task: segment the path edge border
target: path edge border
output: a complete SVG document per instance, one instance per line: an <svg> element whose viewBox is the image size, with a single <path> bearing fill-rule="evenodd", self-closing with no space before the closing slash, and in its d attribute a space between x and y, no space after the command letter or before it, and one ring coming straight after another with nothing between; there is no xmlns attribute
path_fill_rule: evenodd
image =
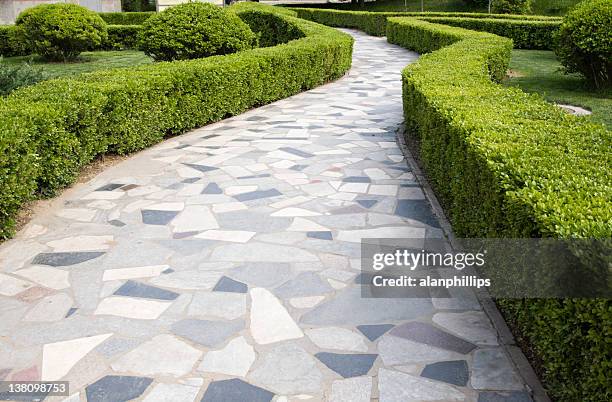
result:
<svg viewBox="0 0 612 402"><path fill-rule="evenodd" d="M541 382L521 349L516 343L513 335L503 317L487 290L480 290L474 293L482 306L484 312L488 316L499 336L499 343L510 360L516 371L522 378L535 402L551 402ZM416 180L422 188L425 196L432 208L434 214L438 220L444 234L449 241L453 250L461 248L443 209L418 162L413 155L413 150L405 138L406 130L405 124L403 121L395 132L397 143Z"/></svg>

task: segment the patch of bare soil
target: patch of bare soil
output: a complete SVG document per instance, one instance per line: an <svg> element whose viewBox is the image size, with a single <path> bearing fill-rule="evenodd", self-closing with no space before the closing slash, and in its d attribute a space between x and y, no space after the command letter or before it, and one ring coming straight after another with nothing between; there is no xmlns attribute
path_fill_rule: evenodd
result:
<svg viewBox="0 0 612 402"><path fill-rule="evenodd" d="M509 78L517 78L524 77L525 75L519 71L510 69L508 69L506 73L506 77Z"/></svg>

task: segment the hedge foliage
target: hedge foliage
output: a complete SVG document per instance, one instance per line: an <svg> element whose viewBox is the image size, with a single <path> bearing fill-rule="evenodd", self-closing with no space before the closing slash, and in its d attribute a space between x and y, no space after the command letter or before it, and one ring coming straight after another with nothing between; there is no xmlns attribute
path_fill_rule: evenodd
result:
<svg viewBox="0 0 612 402"><path fill-rule="evenodd" d="M321 9L294 8L299 17L331 26L360 29L372 35L383 36L387 34L387 18L407 16L428 21L493 33L513 39L515 47L526 49L551 49L553 34L561 24L561 18L555 17L496 14L460 13L427 12L421 13L400 12L396 13L345 11Z"/></svg>
<svg viewBox="0 0 612 402"><path fill-rule="evenodd" d="M106 23L110 25L140 25L144 23L148 18L156 14L156 12L104 12L99 14Z"/></svg>
<svg viewBox="0 0 612 402"><path fill-rule="evenodd" d="M234 54L186 61L164 62L126 69L105 70L77 76L51 80L18 90L0 100L0 235L7 238L12 232L15 215L23 203L37 196L54 194L57 190L74 181L81 167L97 155L106 152L125 154L155 144L164 138L297 93L340 77L350 68L353 41L350 36L327 27L278 13L270 6L244 7L232 7L248 23L256 23L259 27L292 26L296 38L290 42L271 47L254 49Z"/></svg>
<svg viewBox="0 0 612 402"><path fill-rule="evenodd" d="M461 237L502 237L519 238L540 237L609 239L612 235L612 181L609 174L612 166L612 133L601 126L567 114L537 96L495 84L506 71L512 46L510 40L493 35L430 23L411 18L390 18L388 25L388 41L426 54L402 72L404 112L409 134L418 139L420 157L429 178L452 223L455 233ZM506 316L529 342L543 366L545 384L553 401L595 401L610 400L612 389L609 373L612 360L612 303L608 300L569 299L565 300L500 300L499 304Z"/></svg>

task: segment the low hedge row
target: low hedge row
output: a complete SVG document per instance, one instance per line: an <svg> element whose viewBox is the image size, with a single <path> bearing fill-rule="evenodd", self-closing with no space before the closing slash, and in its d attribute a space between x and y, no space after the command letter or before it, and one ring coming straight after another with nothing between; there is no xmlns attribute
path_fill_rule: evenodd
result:
<svg viewBox="0 0 612 402"><path fill-rule="evenodd" d="M103 12L99 14L106 23L110 25L140 25L156 12Z"/></svg>
<svg viewBox="0 0 612 402"><path fill-rule="evenodd" d="M119 50L132 49L136 47L137 34L140 29L140 25L108 25L108 39L98 48L89 50ZM31 54L32 50L27 48L23 43L14 38L15 25L8 25L6 26L0 26L0 56L8 57L15 56L26 56Z"/></svg>
<svg viewBox="0 0 612 402"><path fill-rule="evenodd" d="M549 49L552 45L552 33L561 25L561 19L555 17L494 14L447 13L437 12L414 13L402 12L395 13L383 12L378 13L321 9L294 8L299 17L331 26L360 29L372 35L383 36L387 34L387 19L394 17L409 17L492 33L510 38L514 40L515 47L526 49Z"/></svg>
<svg viewBox="0 0 612 402"><path fill-rule="evenodd" d="M404 110L408 133L418 139L420 157L429 178L459 237L503 237L612 238L612 181L609 174L612 167L612 133L601 126L567 114L536 95L529 95L517 89L500 86L491 80L500 80L507 68L512 45L510 40L495 35L436 24L411 18L389 18L387 38L390 42L425 54L402 72ZM564 300L499 300L499 304L508 319L530 343L544 370L543 379L553 401L608 401L612 395L609 373L612 360L611 336L612 304L609 300L568 299Z"/></svg>
<svg viewBox="0 0 612 402"><path fill-rule="evenodd" d="M336 30L293 17L276 13L272 7L262 5L243 7L239 5L233 8L256 31L292 26L292 42L227 55L187 61L163 62L133 68L108 70L47 81L14 92L0 102L0 238L12 234L15 214L24 202L40 195L50 195L74 180L82 166L104 152L126 153L142 149L160 141L164 138L291 95L340 77L351 67L353 38Z"/></svg>

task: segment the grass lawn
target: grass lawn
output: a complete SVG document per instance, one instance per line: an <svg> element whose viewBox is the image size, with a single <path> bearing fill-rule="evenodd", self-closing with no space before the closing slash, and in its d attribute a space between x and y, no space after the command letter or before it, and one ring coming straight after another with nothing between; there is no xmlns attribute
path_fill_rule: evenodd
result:
<svg viewBox="0 0 612 402"><path fill-rule="evenodd" d="M41 66L48 79L53 78L73 75L105 69L134 66L151 63L154 61L140 51L125 50L127 51L104 51L86 52L82 53L77 61L67 63L49 62L43 60L36 56L29 56L7 57L2 59L2 63L9 64L20 64L24 62L30 62L33 66Z"/></svg>
<svg viewBox="0 0 612 402"><path fill-rule="evenodd" d="M536 92L545 97L548 101L579 106L592 111L591 119L606 124L607 128L612 130L612 93L611 89L596 91L590 88L578 75L567 75L560 71L561 66L552 51L526 50L520 50L514 49L512 55L510 67L516 77L510 78L504 81L505 85L517 86L527 92Z"/></svg>

